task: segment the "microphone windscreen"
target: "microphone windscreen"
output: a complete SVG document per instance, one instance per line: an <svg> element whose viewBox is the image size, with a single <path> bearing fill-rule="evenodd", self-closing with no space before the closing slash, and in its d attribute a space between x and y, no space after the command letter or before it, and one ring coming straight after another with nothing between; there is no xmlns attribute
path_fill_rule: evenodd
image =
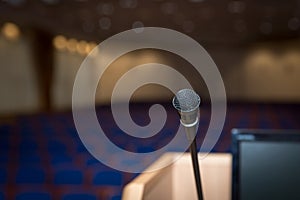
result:
<svg viewBox="0 0 300 200"><path fill-rule="evenodd" d="M183 89L179 91L178 91L174 98L173 99L173 105L178 111L183 112L189 112L194 110L198 108L200 104L200 99L199 95L192 90L190 89Z"/></svg>

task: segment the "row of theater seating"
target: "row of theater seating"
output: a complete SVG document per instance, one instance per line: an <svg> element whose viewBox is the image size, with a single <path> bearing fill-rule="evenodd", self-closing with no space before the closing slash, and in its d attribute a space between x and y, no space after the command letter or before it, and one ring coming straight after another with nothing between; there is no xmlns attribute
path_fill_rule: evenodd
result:
<svg viewBox="0 0 300 200"><path fill-rule="evenodd" d="M93 199L116 200L121 198L123 187L138 174L125 173L106 166L92 156L82 143L76 131L71 111L58 113L44 113L32 115L17 116L12 122L0 124L0 199ZM230 152L231 136L229 131L233 128L269 128L300 129L300 104L245 104L235 103L229 104L224 128L219 140L213 149L214 152ZM129 137L117 127L112 117L109 107L98 107L97 111L100 123L110 139L119 146L127 150L135 152L150 152L167 144L174 135L179 125L179 116L170 104L164 104L168 114L168 120L162 131L156 136L146 140ZM210 120L210 105L203 104L200 108L200 127L197 137L200 147ZM139 125L145 125L149 122L148 113L149 104L137 104L132 106L132 117Z"/></svg>

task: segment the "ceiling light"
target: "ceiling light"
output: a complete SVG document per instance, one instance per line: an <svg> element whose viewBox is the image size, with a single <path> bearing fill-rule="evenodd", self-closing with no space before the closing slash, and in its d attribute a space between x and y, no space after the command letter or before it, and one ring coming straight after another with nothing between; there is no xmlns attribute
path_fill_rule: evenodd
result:
<svg viewBox="0 0 300 200"><path fill-rule="evenodd" d="M5 37L10 40L17 40L20 36L20 31L17 25L13 23L8 22L3 25L2 32Z"/></svg>

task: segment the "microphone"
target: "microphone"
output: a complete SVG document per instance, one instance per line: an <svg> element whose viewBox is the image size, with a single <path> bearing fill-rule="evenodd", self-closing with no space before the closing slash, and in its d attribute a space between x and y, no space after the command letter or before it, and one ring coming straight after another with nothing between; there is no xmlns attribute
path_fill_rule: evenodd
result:
<svg viewBox="0 0 300 200"><path fill-rule="evenodd" d="M200 101L200 98L193 90L189 89L183 89L179 91L178 91L174 98L173 99L173 105L178 111L181 117L180 123L181 121L181 123L185 128L188 140L192 142L196 135L196 134L198 127L199 121L198 117Z"/></svg>
<svg viewBox="0 0 300 200"><path fill-rule="evenodd" d="M199 106L201 101L199 95L192 90L190 89L183 89L179 91L178 91L172 101L173 105L177 110L181 117L180 122L185 128L187 139L191 142L190 147L190 151L192 159L194 174L196 185L198 198L199 200L203 200L202 188L201 183L200 172L199 167L197 150L196 137L195 137L198 129L199 121L198 115L199 111Z"/></svg>

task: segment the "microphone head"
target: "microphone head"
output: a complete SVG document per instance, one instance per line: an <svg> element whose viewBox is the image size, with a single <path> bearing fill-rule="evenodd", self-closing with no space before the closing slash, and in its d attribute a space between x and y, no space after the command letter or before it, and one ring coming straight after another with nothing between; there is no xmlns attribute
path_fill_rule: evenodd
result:
<svg viewBox="0 0 300 200"><path fill-rule="evenodd" d="M200 99L199 95L192 90L190 89L183 89L179 91L178 91L174 98L173 99L173 106L180 112L191 112L197 109L199 109L198 108L200 104Z"/></svg>

